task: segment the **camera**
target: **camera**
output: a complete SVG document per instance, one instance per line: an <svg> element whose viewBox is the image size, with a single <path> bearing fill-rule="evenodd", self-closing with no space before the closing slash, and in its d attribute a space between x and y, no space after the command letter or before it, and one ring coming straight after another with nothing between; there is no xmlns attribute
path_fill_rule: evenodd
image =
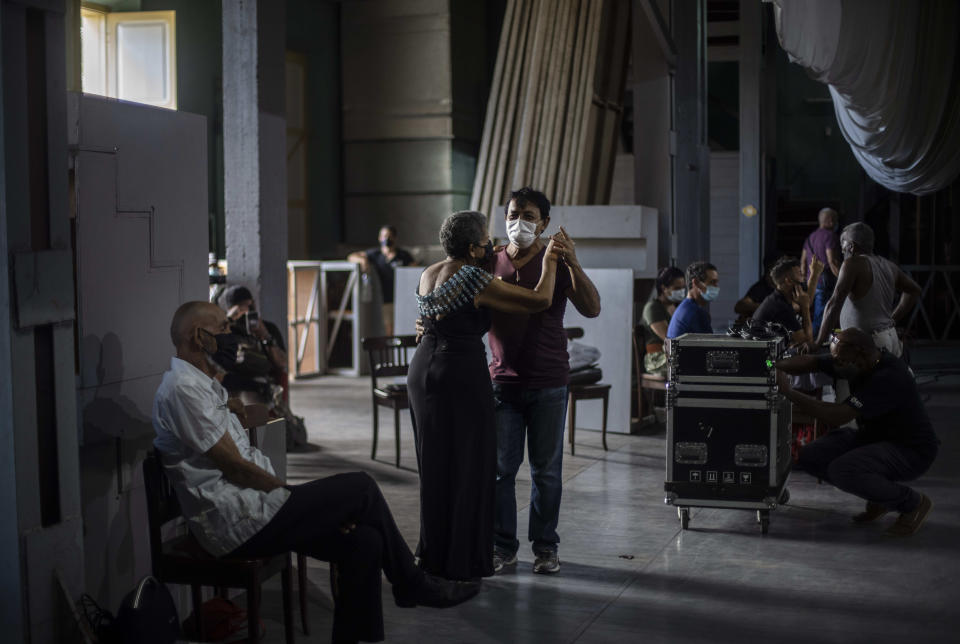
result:
<svg viewBox="0 0 960 644"><path fill-rule="evenodd" d="M260 319L258 311L249 311L243 315L243 326L247 335L252 335L253 330L260 324Z"/></svg>

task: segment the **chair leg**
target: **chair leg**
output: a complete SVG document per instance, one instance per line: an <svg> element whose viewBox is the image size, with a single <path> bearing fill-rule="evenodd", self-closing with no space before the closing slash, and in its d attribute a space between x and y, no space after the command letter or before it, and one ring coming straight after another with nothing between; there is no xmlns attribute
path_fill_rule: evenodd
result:
<svg viewBox="0 0 960 644"><path fill-rule="evenodd" d="M637 383L636 391L637 401L637 417L641 424L642 425L644 417L644 391L642 385L642 380Z"/></svg>
<svg viewBox="0 0 960 644"><path fill-rule="evenodd" d="M571 455L575 455L575 427L576 405L576 398L571 395L570 404L569 403L570 408L568 420L568 425L570 448Z"/></svg>
<svg viewBox="0 0 960 644"><path fill-rule="evenodd" d="M299 596L302 627L305 635L309 635L309 627L307 615L307 561L306 555L298 552L297 557Z"/></svg>
<svg viewBox="0 0 960 644"><path fill-rule="evenodd" d="M194 611L198 639L201 641L205 641L205 631L202 616L202 587L198 584L191 584L191 590L192 600Z"/></svg>
<svg viewBox="0 0 960 644"><path fill-rule="evenodd" d="M283 608L285 639L286 644L294 644L294 637L292 589L292 566L290 552L286 556L286 564L281 573Z"/></svg>
<svg viewBox="0 0 960 644"><path fill-rule="evenodd" d="M260 621L261 587L259 580L256 580L248 586L247 591L248 641L252 644L256 644L260 638L259 625Z"/></svg>
<svg viewBox="0 0 960 644"><path fill-rule="evenodd" d="M607 437L608 398L608 394L605 392L602 399L603 406L602 415L602 443L604 451L608 451L606 435Z"/></svg>
<svg viewBox="0 0 960 644"><path fill-rule="evenodd" d="M401 452L400 441L400 410L398 407L394 407L395 427L396 460L396 467L400 468L400 456Z"/></svg>
<svg viewBox="0 0 960 644"><path fill-rule="evenodd" d="M373 442L372 446L371 459L375 461L376 457L378 438L378 405L375 398L374 400L373 405Z"/></svg>

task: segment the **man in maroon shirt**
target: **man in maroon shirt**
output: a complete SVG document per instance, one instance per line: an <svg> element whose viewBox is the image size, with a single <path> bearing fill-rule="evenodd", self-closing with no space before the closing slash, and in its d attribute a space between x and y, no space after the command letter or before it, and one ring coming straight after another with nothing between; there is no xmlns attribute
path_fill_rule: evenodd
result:
<svg viewBox="0 0 960 644"><path fill-rule="evenodd" d="M516 565L519 546L517 532L516 475L523 460L525 434L530 461L532 483L528 537L535 553L534 573L556 573L559 569L557 528L562 487L561 471L569 366L563 319L568 298L585 317L596 317L600 312L600 298L595 286L582 270L574 251L574 243L561 226L557 234L567 249L563 257L565 266L558 266L553 302L547 310L533 315L492 312L492 324L488 337L492 357L490 371L495 397L497 421L498 466L496 498L494 567L497 572L507 565ZM528 187L512 193L505 211L509 244L495 252L492 271L497 278L532 289L538 284L546 243L539 238L549 224L550 203L544 194Z"/></svg>

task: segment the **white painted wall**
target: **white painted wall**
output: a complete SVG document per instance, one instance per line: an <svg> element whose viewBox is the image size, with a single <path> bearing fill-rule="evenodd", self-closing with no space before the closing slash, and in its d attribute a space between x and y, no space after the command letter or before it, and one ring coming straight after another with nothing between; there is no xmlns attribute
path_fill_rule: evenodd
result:
<svg viewBox="0 0 960 644"><path fill-rule="evenodd" d="M623 294L632 294L634 274L631 269L586 268L585 272L595 284L601 296L602 312L598 318L589 319L582 316L568 302L564 324L567 327L582 327L586 333L580 342L599 348L601 355L599 364L604 374L602 382L612 384L608 413L608 431L628 433L630 426L630 411L632 352L631 330L632 326L632 297ZM423 268L399 268L396 272L395 329L398 334L414 333L417 314L415 291ZM602 411L600 402L588 402L578 405L577 428L601 429Z"/></svg>
<svg viewBox="0 0 960 644"><path fill-rule="evenodd" d="M608 268L630 268L636 278L655 278L658 271L658 213L656 209L645 206L628 206L552 206L550 212L550 222L545 234L553 234L561 225L575 242L577 255L581 265ZM505 218L501 207L491 222L494 236L501 240L506 240Z"/></svg>
<svg viewBox="0 0 960 644"><path fill-rule="evenodd" d="M71 142L76 143L78 325L80 366L77 394L83 441L80 451L86 590L106 608L115 611L121 599L151 567L141 463L155 435L151 425L152 399L174 351L168 329L173 312L183 301L207 299L206 261L208 244L206 122L202 116L90 96L78 96L73 101Z"/></svg>

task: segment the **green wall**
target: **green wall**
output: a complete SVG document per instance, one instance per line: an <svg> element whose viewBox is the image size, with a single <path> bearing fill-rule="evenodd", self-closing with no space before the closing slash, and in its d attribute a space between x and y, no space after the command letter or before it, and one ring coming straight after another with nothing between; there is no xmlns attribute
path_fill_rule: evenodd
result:
<svg viewBox="0 0 960 644"><path fill-rule="evenodd" d="M338 243L343 239L341 141L340 22L338 3L316 0L288 0L286 9L287 19L287 50L303 54L306 58L306 101L308 136L307 140L308 228L310 237L308 247L311 259L335 258Z"/></svg>

